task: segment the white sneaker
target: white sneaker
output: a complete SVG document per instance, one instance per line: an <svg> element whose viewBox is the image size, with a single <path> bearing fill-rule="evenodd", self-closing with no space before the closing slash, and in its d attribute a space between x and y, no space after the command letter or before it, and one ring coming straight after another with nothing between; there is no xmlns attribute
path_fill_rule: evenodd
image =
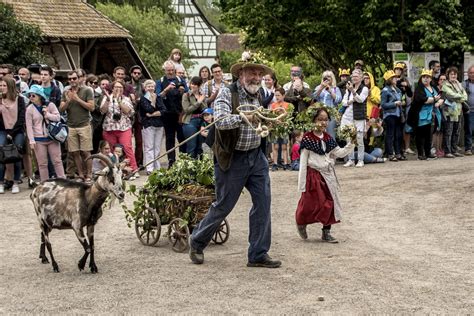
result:
<svg viewBox="0 0 474 316"><path fill-rule="evenodd" d="M410 148L406 149L404 152L406 153L404 154L409 154L413 155L416 153Z"/></svg>
<svg viewBox="0 0 474 316"><path fill-rule="evenodd" d="M12 194L15 194L20 192L20 190L18 184L14 184L12 187Z"/></svg>
<svg viewBox="0 0 474 316"><path fill-rule="evenodd" d="M0 184L0 194L4 194L4 185L2 184Z"/></svg>
<svg viewBox="0 0 474 316"><path fill-rule="evenodd" d="M355 167L360 168L364 166L364 162L362 160L358 161L358 162Z"/></svg>
<svg viewBox="0 0 474 316"><path fill-rule="evenodd" d="M347 167L351 167L355 165L354 161L353 160L349 160L342 166Z"/></svg>

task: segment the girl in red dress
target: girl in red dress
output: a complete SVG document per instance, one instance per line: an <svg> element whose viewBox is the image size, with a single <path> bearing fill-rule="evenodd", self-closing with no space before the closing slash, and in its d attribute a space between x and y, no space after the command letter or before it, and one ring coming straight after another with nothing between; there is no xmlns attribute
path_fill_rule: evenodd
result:
<svg viewBox="0 0 474 316"><path fill-rule="evenodd" d="M322 240L326 242L337 243L337 240L330 233L331 225L340 222L342 210L340 205L338 192L339 188L334 168L335 162L335 158L341 158L346 156L352 152L354 145L349 141L345 148L340 148L332 137L326 133L326 129L330 120L329 114L325 108L320 108L316 113L313 120L315 124L315 129L304 134L300 147L301 152L298 185L298 189L302 194L298 204L295 217L299 235L303 239L307 239L306 225L319 222L323 225L322 234Z"/></svg>

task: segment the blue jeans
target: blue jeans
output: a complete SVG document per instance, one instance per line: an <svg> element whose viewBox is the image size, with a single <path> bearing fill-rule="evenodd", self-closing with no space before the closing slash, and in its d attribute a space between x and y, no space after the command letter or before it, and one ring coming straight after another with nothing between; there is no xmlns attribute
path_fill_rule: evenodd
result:
<svg viewBox="0 0 474 316"><path fill-rule="evenodd" d="M388 155L393 155L395 150L396 155L401 155L401 149L402 135L403 125L400 121L400 117L393 115L388 115L384 120L386 125L385 132L386 133L385 138L385 153Z"/></svg>
<svg viewBox="0 0 474 316"><path fill-rule="evenodd" d="M221 223L233 209L237 203L243 189L246 188L250 193L253 204L249 213L249 238L248 261L253 262L261 261L268 252L271 244L271 214L270 210L271 200L271 194L268 162L263 152L258 148L247 151L234 151L233 159L230 168L224 173L216 162L215 166L216 188L216 201L211 205L207 214L198 225L194 229L192 235L192 247L198 250L203 250L208 244Z"/></svg>
<svg viewBox="0 0 474 316"><path fill-rule="evenodd" d="M192 158L196 158L202 154L202 138L198 135L186 143L187 154L189 154ZM183 124L183 133L185 138L188 138L195 133L200 130L200 127L202 122L202 118L191 118L190 122L186 124Z"/></svg>
<svg viewBox="0 0 474 316"><path fill-rule="evenodd" d="M19 181L21 177L21 168L22 162L20 161L15 163L14 164L14 181ZM25 137L23 133L20 133L16 134L13 140L14 144L20 147L24 146ZM7 135L5 131L0 131L0 145L2 146L6 144L7 142ZM5 171L5 166L4 164L0 164L0 183L4 183Z"/></svg>
<svg viewBox="0 0 474 316"><path fill-rule="evenodd" d="M465 150L472 150L472 138L474 131L474 111L472 111L464 115L464 122L465 142Z"/></svg>
<svg viewBox="0 0 474 316"><path fill-rule="evenodd" d="M377 158L381 158L383 154L383 152L381 148L374 148L371 153L367 153L367 152L364 153L364 157L363 159L364 163L375 163ZM358 152L356 151L350 155L350 159L355 161L355 157L358 156Z"/></svg>

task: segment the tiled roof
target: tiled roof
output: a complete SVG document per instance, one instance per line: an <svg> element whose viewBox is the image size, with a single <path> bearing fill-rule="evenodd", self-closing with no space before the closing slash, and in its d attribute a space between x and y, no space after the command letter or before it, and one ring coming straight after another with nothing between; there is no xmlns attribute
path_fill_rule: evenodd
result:
<svg viewBox="0 0 474 316"><path fill-rule="evenodd" d="M30 24L37 25L45 37L72 38L132 38L128 31L96 10L84 0L0 0L0 2L7 3L12 6L17 17L20 21Z"/></svg>

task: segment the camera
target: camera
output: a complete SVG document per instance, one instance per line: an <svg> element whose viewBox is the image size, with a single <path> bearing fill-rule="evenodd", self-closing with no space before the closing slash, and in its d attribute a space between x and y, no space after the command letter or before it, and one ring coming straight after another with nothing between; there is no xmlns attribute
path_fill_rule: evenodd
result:
<svg viewBox="0 0 474 316"><path fill-rule="evenodd" d="M120 120L122 116L121 113L113 113L112 117L115 121L119 121Z"/></svg>
<svg viewBox="0 0 474 316"><path fill-rule="evenodd" d="M323 81L327 82L325 81L329 81L332 80L328 77L325 77L324 76Z"/></svg>

